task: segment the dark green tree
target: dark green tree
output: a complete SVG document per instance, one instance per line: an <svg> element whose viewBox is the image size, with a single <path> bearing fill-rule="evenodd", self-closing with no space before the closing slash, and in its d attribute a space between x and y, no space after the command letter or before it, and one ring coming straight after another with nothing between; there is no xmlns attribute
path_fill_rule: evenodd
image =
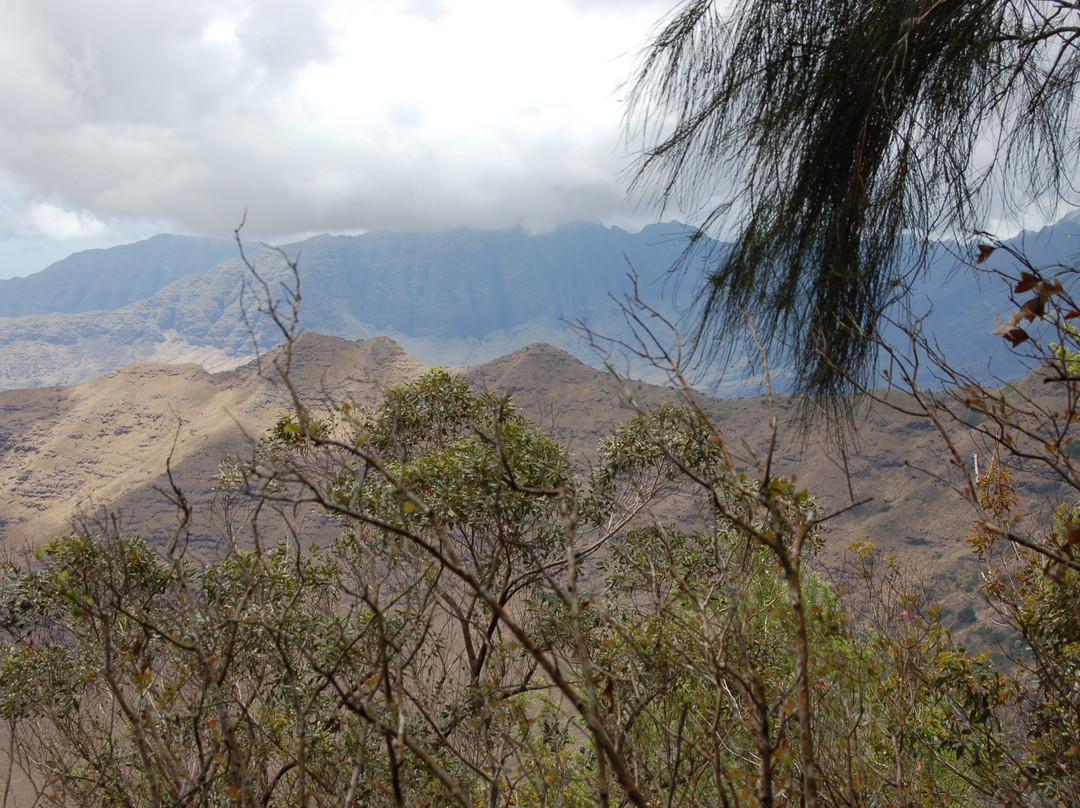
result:
<svg viewBox="0 0 1080 808"><path fill-rule="evenodd" d="M764 330L765 347L794 358L799 392L822 395L846 390L869 377L876 354L873 338L883 310L902 295L911 271L923 265L931 235L951 232L965 241L982 221L988 202L1022 207L1033 201L1059 202L1075 164L1077 135L1073 105L1080 66L1080 4L1063 0L900 0L892 3L873 0L738 0L727 13L716 0L689 0L658 29L635 77L629 119L632 133L646 142L633 181L638 190L653 190L663 203L703 212L702 231L721 226L734 234L731 246L706 257L706 281L698 297L697 346L713 357L746 332L745 317Z"/></svg>

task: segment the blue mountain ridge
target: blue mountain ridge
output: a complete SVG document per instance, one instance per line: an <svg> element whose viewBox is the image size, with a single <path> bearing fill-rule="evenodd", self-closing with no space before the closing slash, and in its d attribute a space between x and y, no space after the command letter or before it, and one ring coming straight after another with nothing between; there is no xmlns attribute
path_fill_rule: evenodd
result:
<svg viewBox="0 0 1080 808"><path fill-rule="evenodd" d="M274 250L246 244L249 257L274 290L293 282L285 257L297 261L301 293L300 328L355 339L386 333L425 364L460 365L486 361L534 342L549 342L596 366L604 360L569 324L583 321L598 334L631 342L619 300L636 288L641 298L673 323L691 329L694 294L707 264L696 260L673 272L696 230L677 222L650 225L637 233L597 224L573 224L535 235L521 229L487 231L466 229L432 233L374 232L358 236L317 236ZM74 383L138 359L197 361L214 370L236 365L253 355L251 322L261 350L279 343L282 337L266 320L254 321L251 279L231 241L164 235L131 245L76 254L34 275L0 282L0 387ZM949 361L984 378L1017 378L1027 367L992 330L996 313L1005 319L1012 308L1006 286L961 264L975 249L942 244L932 251L928 269L910 283L909 304ZM1080 221L1073 215L1041 231L1023 234L1007 243L1039 266L1069 263L1080 244ZM721 383L714 377L698 377L714 391L731 396L757 390L753 362L733 361ZM1015 273L1019 269L999 250L987 265ZM636 375L646 375L646 367L629 362L623 368ZM774 387L784 388L782 367L775 374ZM660 325L660 338L673 336Z"/></svg>

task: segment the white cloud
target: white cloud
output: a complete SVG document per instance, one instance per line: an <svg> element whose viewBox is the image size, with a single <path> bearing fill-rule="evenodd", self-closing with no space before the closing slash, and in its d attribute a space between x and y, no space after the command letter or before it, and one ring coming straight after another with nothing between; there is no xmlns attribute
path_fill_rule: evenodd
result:
<svg viewBox="0 0 1080 808"><path fill-rule="evenodd" d="M670 9L669 0L637 0L615 7L604 0L537 0L529 4L487 0L236 0L225 7L213 0L97 0L43 0L0 5L0 170L20 185L18 203L7 210L39 210L40 233L93 229L93 222L165 221L184 231L227 236L247 208L251 238L301 232L526 224L540 227L575 218L610 219L632 215L621 177L619 84L627 77L650 25Z"/></svg>
<svg viewBox="0 0 1080 808"><path fill-rule="evenodd" d="M67 210L55 204L36 202L28 205L16 216L25 233L32 236L40 235L53 240L62 241L100 236L107 232L107 225L90 212Z"/></svg>

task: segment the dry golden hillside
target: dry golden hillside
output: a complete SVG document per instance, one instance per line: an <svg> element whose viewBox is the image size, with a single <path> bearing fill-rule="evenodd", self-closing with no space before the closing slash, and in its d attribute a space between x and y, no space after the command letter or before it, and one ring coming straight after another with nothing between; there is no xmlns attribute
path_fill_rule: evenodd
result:
<svg viewBox="0 0 1080 808"><path fill-rule="evenodd" d="M211 546L220 530L211 501L220 460L228 455L244 458L259 435L290 407L290 397L270 368L284 357L279 351L238 369L212 374L194 365L135 364L81 385L0 392L0 540L7 556L16 556L55 534L68 532L79 519L118 518L125 530L167 541L176 522L176 509L167 496L166 464L194 509L193 536ZM944 593L956 588L953 582L970 573L970 556L964 541L972 518L952 493L917 469L941 472L946 468L938 436L925 424L876 406L862 418L858 440L844 460L812 431L808 437L792 419L791 402L781 396L772 404L764 397L727 400L701 397L700 404L748 459L763 456L774 411L780 432L774 470L796 476L826 511L842 509L854 498L871 500L833 521L824 560L833 565L853 538L869 538L925 567ZM510 394L531 418L554 432L580 462L588 462L599 438L634 413L628 399L645 408L676 397L672 389L617 379L547 345L533 345L491 362L458 370L463 377L479 388ZM350 399L360 406L372 406L386 387L417 377L426 369L386 337L353 342L306 332L293 347L291 377L298 395L317 409L320 401ZM1048 492L1031 485L1022 490L1028 511ZM311 523L312 537L325 529Z"/></svg>

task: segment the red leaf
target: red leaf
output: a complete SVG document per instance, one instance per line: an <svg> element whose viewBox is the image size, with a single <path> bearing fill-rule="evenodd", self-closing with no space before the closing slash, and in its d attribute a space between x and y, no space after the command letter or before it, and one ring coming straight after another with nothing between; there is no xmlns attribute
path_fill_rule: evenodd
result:
<svg viewBox="0 0 1080 808"><path fill-rule="evenodd" d="M1024 317L1030 322L1037 318L1043 318L1045 311L1045 305L1044 300L1040 297L1035 297L1025 302L1021 307L1020 310Z"/></svg>
<svg viewBox="0 0 1080 808"><path fill-rule="evenodd" d="M986 261L994 251L996 248L993 246L984 244L980 244L978 247L978 254L975 263L980 264Z"/></svg>
<svg viewBox="0 0 1080 808"><path fill-rule="evenodd" d="M1017 294L1021 294L1032 289L1036 288L1041 281L1036 275L1026 271L1022 271L1020 280L1013 291Z"/></svg>
<svg viewBox="0 0 1080 808"><path fill-rule="evenodd" d="M1067 320L1076 319L1074 318L1080 317L1080 311L1073 310L1068 312L1064 315L1064 319Z"/></svg>
<svg viewBox="0 0 1080 808"><path fill-rule="evenodd" d="M1004 334L1003 337L1015 348L1024 342L1030 339L1029 335L1023 328L1013 328Z"/></svg>

